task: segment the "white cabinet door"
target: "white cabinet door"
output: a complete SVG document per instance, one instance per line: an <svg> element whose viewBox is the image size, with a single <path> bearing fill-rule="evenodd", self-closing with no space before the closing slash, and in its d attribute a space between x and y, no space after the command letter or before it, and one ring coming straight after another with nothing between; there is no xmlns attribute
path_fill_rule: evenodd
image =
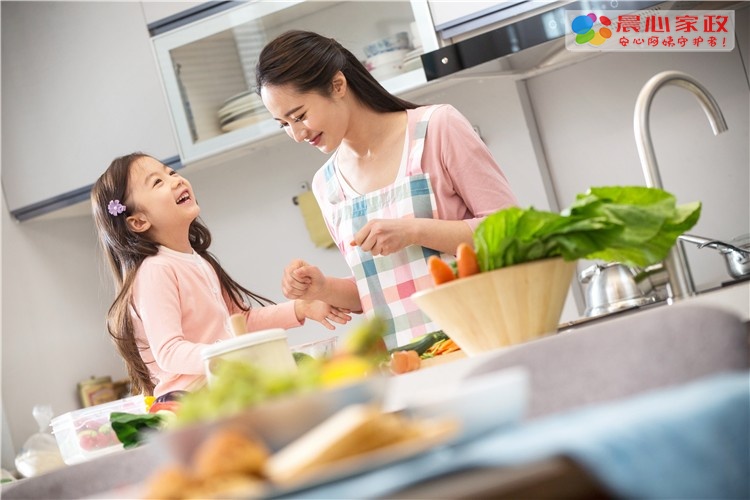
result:
<svg viewBox="0 0 750 500"><path fill-rule="evenodd" d="M494 10L497 4L510 3L518 3L517 1L505 2L495 0L473 1L467 1L429 0L429 5L435 27L439 29L445 25L451 25L474 17L488 10Z"/></svg>
<svg viewBox="0 0 750 500"><path fill-rule="evenodd" d="M88 188L106 168L114 157L139 150L164 160L177 154L174 137L153 57L150 40L140 3L132 2L2 2L2 180L6 201L11 212L20 219L32 209L64 205L72 199L86 199Z"/></svg>
<svg viewBox="0 0 750 500"><path fill-rule="evenodd" d="M233 154L262 140L283 134L278 125L265 110L254 92L255 83L254 70L260 50L271 39L289 29L301 29L313 31L335 38L362 60L367 58L363 48L376 40L401 32L408 33L412 45L403 51L401 63L394 71L376 76L387 89L394 93L405 92L426 83L419 55L437 48L437 41L430 19L426 1L334 0L288 0L274 1L237 2L233 8L217 12L204 12L205 16L157 33L153 37L154 49L177 136L181 160L185 165L200 161L215 162L228 153Z"/></svg>

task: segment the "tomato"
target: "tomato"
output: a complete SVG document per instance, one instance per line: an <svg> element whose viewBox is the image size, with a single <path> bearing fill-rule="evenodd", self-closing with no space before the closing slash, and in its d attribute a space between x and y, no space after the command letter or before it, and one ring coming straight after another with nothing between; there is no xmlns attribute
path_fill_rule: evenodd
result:
<svg viewBox="0 0 750 500"><path fill-rule="evenodd" d="M170 411L176 413L178 412L180 406L180 402L176 401L167 401L163 402L157 402L153 403L149 409L149 413L155 413L161 410L165 410Z"/></svg>

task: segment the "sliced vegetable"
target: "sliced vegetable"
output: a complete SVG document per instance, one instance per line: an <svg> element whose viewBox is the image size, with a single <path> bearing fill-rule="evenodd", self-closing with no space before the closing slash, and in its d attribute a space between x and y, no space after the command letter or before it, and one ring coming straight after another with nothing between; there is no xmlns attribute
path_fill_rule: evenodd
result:
<svg viewBox="0 0 750 500"><path fill-rule="evenodd" d="M432 356L432 357L441 355L446 354L460 350L460 347L451 339L449 338L436 343L425 353L428 355Z"/></svg>
<svg viewBox="0 0 750 500"><path fill-rule="evenodd" d="M428 260L428 268L435 285L439 285L456 279L454 273L450 265L435 255L431 255Z"/></svg>
<svg viewBox="0 0 750 500"><path fill-rule="evenodd" d="M458 277L461 278L473 275L479 273L479 267L476 254L471 246L466 243L459 243L457 250L457 269Z"/></svg>
<svg viewBox="0 0 750 500"><path fill-rule="evenodd" d="M422 355L437 342L447 339L448 337L442 330L438 330L414 339L408 344L392 349L391 353L399 351L416 351L418 355Z"/></svg>

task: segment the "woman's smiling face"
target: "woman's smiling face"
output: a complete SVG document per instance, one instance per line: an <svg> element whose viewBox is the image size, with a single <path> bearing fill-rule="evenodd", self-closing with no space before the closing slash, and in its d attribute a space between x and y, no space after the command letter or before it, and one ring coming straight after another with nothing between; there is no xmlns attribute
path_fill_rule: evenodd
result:
<svg viewBox="0 0 750 500"><path fill-rule="evenodd" d="M341 143L344 138L348 122L348 115L342 98L345 84L337 83L334 77L333 94L329 97L315 92L305 93L300 93L291 85L271 86L264 86L261 90L261 95L264 105L290 137L297 142L307 142L324 153L332 153Z"/></svg>

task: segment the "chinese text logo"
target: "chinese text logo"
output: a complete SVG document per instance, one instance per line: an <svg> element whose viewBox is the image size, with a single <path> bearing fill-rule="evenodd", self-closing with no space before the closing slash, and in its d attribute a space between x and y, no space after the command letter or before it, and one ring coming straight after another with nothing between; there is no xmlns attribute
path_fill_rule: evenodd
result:
<svg viewBox="0 0 750 500"><path fill-rule="evenodd" d="M685 11L650 11L640 12L618 11L607 11L607 16L588 11L570 11L565 12L572 34L566 37L566 45L569 50L580 51L728 51L734 50L734 10L702 11L697 10Z"/></svg>

